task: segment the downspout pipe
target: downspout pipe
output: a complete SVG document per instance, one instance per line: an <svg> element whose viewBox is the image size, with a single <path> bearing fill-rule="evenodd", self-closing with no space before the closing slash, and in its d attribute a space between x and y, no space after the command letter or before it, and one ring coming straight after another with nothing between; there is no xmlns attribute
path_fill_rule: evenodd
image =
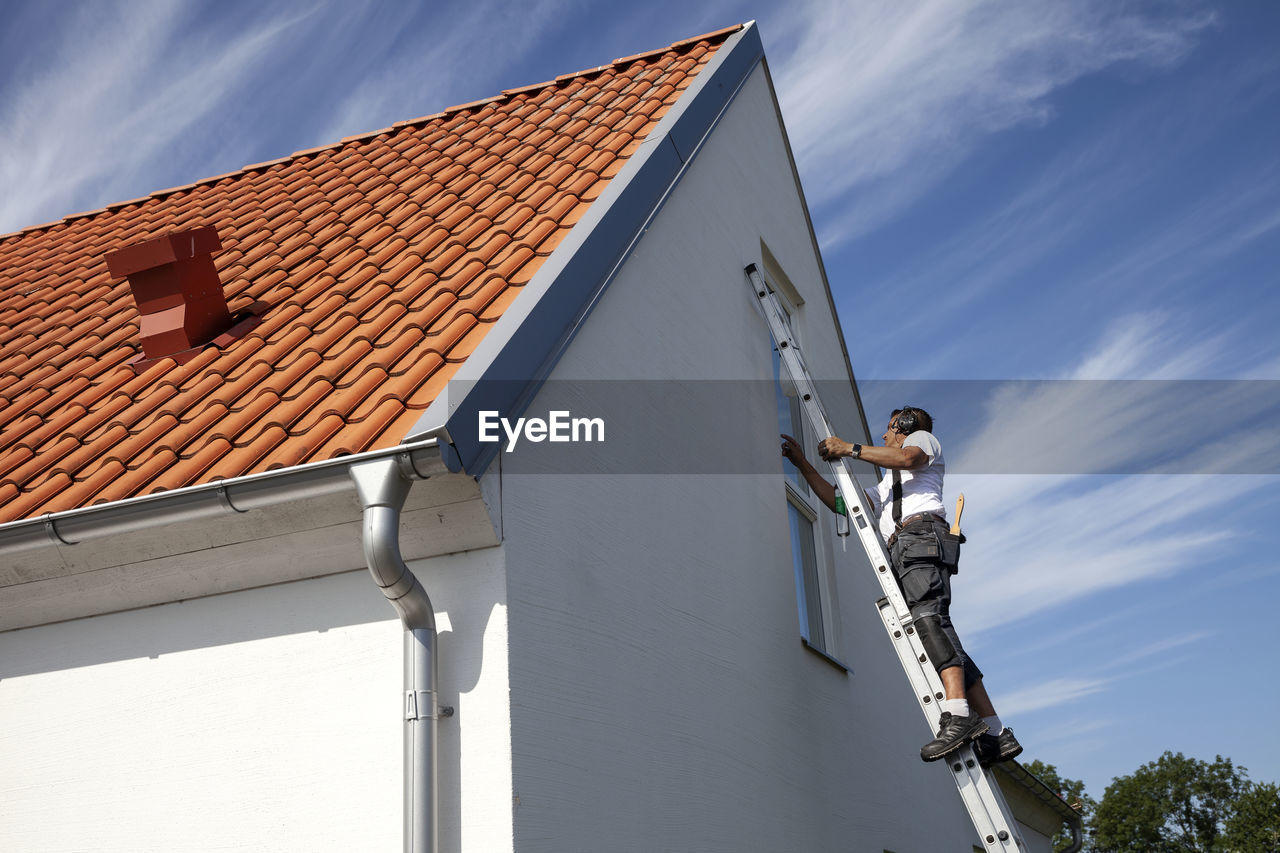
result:
<svg viewBox="0 0 1280 853"><path fill-rule="evenodd" d="M437 707L437 635L433 605L423 587L406 564L400 551L399 532L401 513L413 480L426 478L414 466L411 456L405 454L392 458L381 458L353 465L349 470L363 509L362 529L365 558L376 585L396 610L404 626L404 664L405 714L404 745L404 850L408 853L438 853L437 732L439 717L452 715L453 709Z"/></svg>
<svg viewBox="0 0 1280 853"><path fill-rule="evenodd" d="M1075 820L1067 822L1072 836L1072 842L1070 846L1063 851L1063 853L1078 853L1083 846L1082 827L1082 822L1078 815Z"/></svg>

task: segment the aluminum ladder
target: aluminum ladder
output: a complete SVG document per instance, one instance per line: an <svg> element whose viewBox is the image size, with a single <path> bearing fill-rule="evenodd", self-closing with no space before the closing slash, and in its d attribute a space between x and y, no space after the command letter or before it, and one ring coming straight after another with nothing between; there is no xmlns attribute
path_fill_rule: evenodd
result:
<svg viewBox="0 0 1280 853"><path fill-rule="evenodd" d="M851 532L857 533L885 595L877 603L881 619L931 730L937 732L944 694L941 679L930 661L912 624L910 612L890 568L890 560L864 496L843 459L832 464L832 469L849 514ZM993 853L1023 853L1027 848L998 785L980 765L970 744L963 747L940 761L948 767L985 849ZM786 314L754 263L744 269L754 297L811 424L819 437L837 435L826 415Z"/></svg>

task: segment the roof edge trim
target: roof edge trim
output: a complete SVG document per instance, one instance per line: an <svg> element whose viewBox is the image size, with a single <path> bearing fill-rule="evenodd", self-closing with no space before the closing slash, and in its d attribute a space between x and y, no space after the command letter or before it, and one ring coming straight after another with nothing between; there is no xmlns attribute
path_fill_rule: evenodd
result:
<svg viewBox="0 0 1280 853"><path fill-rule="evenodd" d="M702 145L765 54L755 22L747 22L725 40L708 63L548 259L425 412L404 440L439 432L448 437L451 447L443 448L446 464L475 476L482 474L498 452L497 444L479 441L477 419L479 411L497 411L510 418L523 414L593 308L681 178Z"/></svg>

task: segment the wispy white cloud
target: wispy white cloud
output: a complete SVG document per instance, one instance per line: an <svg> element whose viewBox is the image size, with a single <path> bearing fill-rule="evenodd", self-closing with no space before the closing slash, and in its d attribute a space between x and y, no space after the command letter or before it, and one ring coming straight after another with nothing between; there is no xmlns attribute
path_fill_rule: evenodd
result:
<svg viewBox="0 0 1280 853"><path fill-rule="evenodd" d="M1024 477L1004 475L955 478L974 508L965 530L970 540L964 558L965 587L981 592L961 597L956 606L958 622L977 632L1030 618L1103 593L1114 594L1126 587L1194 569L1224 541L1227 532L1207 520L1251 489L1261 488L1261 478L1215 478L1186 476L1102 478L1058 477Z"/></svg>
<svg viewBox="0 0 1280 853"><path fill-rule="evenodd" d="M454 105L449 99L456 92L470 92L477 98L497 94L498 90L540 81L509 79L507 70L537 48L545 34L561 26L574 0L543 0L522 4L518 15L510 14L510 7L502 3L482 0L448 10L441 9L427 28L441 37L390 52L375 48L380 61L361 75L352 89L344 93L330 106L331 116L316 138L333 142L346 135L372 130ZM406 104L420 105L414 114L403 114Z"/></svg>
<svg viewBox="0 0 1280 853"><path fill-rule="evenodd" d="M1154 282L1162 283L1166 290L1180 283L1213 280L1224 260L1280 230L1280 212L1275 205L1280 193L1280 170L1271 164L1266 168L1223 169L1217 185L1193 200L1186 200L1171 211L1153 211L1149 222L1132 224L1132 237L1119 247L1103 253L1094 263L1082 266L1077 286L1089 291L1117 288L1121 292Z"/></svg>
<svg viewBox="0 0 1280 853"><path fill-rule="evenodd" d="M1238 473L1273 472L1280 455L1280 431L1266 428L1275 421L1276 389L1272 384L1238 380L1192 381L1239 369L1233 359L1239 336L1226 333L1196 335L1183 323L1174 323L1161 311L1125 315L1111 324L1093 346L1076 357L1059 379L1014 381L986 385L985 422L977 425L948 460L951 472L1047 474L1202 473ZM1222 423L1227 411L1237 423L1253 421L1257 427L1245 443Z"/></svg>
<svg viewBox="0 0 1280 853"><path fill-rule="evenodd" d="M990 0L942 1L906 4L848 4L827 0L815 0L800 7L780 32L772 64L801 171L824 179L809 182L811 203L856 199L842 214L830 210L823 241L830 244L870 231L904 209L951 170L985 136L1016 125L1044 123L1053 116L1047 95L1084 76L1123 61L1165 68L1178 62L1193 48L1197 34L1213 22L1212 14L1149 17L1105 2L1058 3L1050 2L997 3Z"/></svg>
<svg viewBox="0 0 1280 853"><path fill-rule="evenodd" d="M964 624L979 632L1054 610L1100 594L1192 570L1222 544L1230 531L1220 520L1230 517L1229 508L1270 486L1270 477L1178 474L1209 463L1219 470L1248 470L1244 463L1260 452L1274 459L1280 445L1263 430L1256 441L1242 442L1227 429L1219 443L1191 443L1180 431L1178 396L1172 404L1161 396L1168 383L1070 381L996 386L987 405L987 422L949 468L953 471L1121 471L1154 449L1163 461L1150 469L1169 473L1132 476L949 474L948 490L967 494L965 584L983 592L957 602ZM1144 372L1169 363L1159 323L1140 319L1118 327L1080 360L1072 376L1096 376L1112 370ZM1207 383L1208 412L1247 411L1250 389L1229 383Z"/></svg>
<svg viewBox="0 0 1280 853"><path fill-rule="evenodd" d="M1003 694L999 697L999 711L1001 715L1012 716L1042 709L1064 705L1085 697L1101 692L1105 687L1107 681L1100 679L1063 677L1052 679Z"/></svg>
<svg viewBox="0 0 1280 853"><path fill-rule="evenodd" d="M1213 636L1213 632L1205 630L1200 630L1178 635L1174 635L1157 640L1113 658L1106 663L1105 670L1111 670L1129 667L1136 662L1157 656L1165 656L1172 651L1196 643Z"/></svg>
<svg viewBox="0 0 1280 853"><path fill-rule="evenodd" d="M960 308L995 289L1018 286L1043 277L1046 268L1071 271L1072 287L1090 293L1110 291L1121 296L1136 287L1183 281L1211 272L1224 259L1280 228L1274 201L1280 189L1280 173L1270 164L1214 162L1216 184L1200 189L1183 180L1188 169L1205 166L1197 158L1221 130L1222 123L1235 120L1251 101L1276 89L1274 67L1266 75L1254 63L1201 77L1176 90L1161 91L1122 113L1107 114L1081 135L1078 120L1067 130L1074 133L1055 155L1019 184L1008 198L990 209L978 208L951 229L945 239L921 246L919 252L902 262L894 286L908 290L946 281L949 286L938 294L940 310ZM1145 208L1142 218L1125 220L1122 240L1109 227L1118 211L1130 210L1144 198L1166 193L1172 183L1184 193L1160 209Z"/></svg>
<svg viewBox="0 0 1280 853"><path fill-rule="evenodd" d="M1034 755L1024 755L1023 760L1027 760L1032 757L1055 756L1068 756L1076 758L1082 755L1104 747L1108 744L1107 731L1116 726L1116 721L1108 716L1082 720L1070 716L1070 724L1054 727L1042 728L1036 735L1033 746L1028 742L1028 753L1034 752ZM1055 758L1051 761L1062 763L1062 758ZM1025 738L1025 730L1020 727L1019 730ZM1091 787L1090 793L1096 793ZM1002 707L1001 714L1006 713Z"/></svg>
<svg viewBox="0 0 1280 853"><path fill-rule="evenodd" d="M998 697L998 709L1001 714L1010 716L1048 709L1057 709L1083 698L1107 692L1112 682L1122 679L1130 679L1136 675L1134 664L1156 658L1144 671L1156 671L1178 665L1181 661L1170 657L1171 652L1199 642L1213 635L1210 631L1194 631L1161 638L1129 652L1110 658L1103 664L1092 669L1088 676L1072 675L1061 675L1021 687ZM1073 726L1072 735L1078 736L1106 725L1095 720L1087 728Z"/></svg>
<svg viewBox="0 0 1280 853"><path fill-rule="evenodd" d="M1015 647L1001 649L1007 659L1030 659L1037 662L1044 660L1046 655L1063 656L1063 650L1077 648L1081 642L1107 632L1114 631L1118 623L1135 615L1130 607L1115 607L1100 615L1090 613L1091 618L1074 621L1021 639ZM976 650L981 650L984 645L991 649L993 640L987 637L981 637L968 644ZM983 651L978 651L978 657L986 658Z"/></svg>
<svg viewBox="0 0 1280 853"><path fill-rule="evenodd" d="M0 200L0 232L194 180L412 118L532 81L514 71L580 11L581 0L536 0L515 10L495 0L458 4L290 1L266 6L237 6L205 18L197 7L158 0L134 0L79 8L71 14L49 14L33 25L44 28L55 47L57 61L36 64L29 79L0 82L0 180L7 191ZM555 62L551 74L574 70Z"/></svg>
<svg viewBox="0 0 1280 853"><path fill-rule="evenodd" d="M1272 209L1241 224L1222 237L1217 244L1210 247L1209 255L1216 260L1226 257L1266 236L1273 236L1280 228L1280 209ZM1264 189L1255 182L1252 189L1254 194L1260 194ZM1274 193L1265 202L1274 204ZM1264 191L1274 191L1274 186L1267 186Z"/></svg>
<svg viewBox="0 0 1280 853"><path fill-rule="evenodd" d="M228 38L213 39L189 26L182 4L141 0L112 6L108 15L98 6L68 7L69 14L55 16L62 25L56 36L56 62L48 62L26 86L6 86L0 108L0 182L6 189L0 201L0 231L75 212L83 205L123 198L139 172L165 173L164 164L180 163L195 150L216 145L219 133L211 118L226 106L226 99L244 87L263 63L273 55L277 42L298 17L279 16Z"/></svg>
<svg viewBox="0 0 1280 853"><path fill-rule="evenodd" d="M1062 379L1075 380L1185 379L1202 377L1207 366L1217 367L1230 342L1230 336L1223 334L1195 338L1188 334L1188 330L1177 326L1167 312L1155 310L1121 316L1104 327L1101 338L1094 350L1083 354L1065 369Z"/></svg>

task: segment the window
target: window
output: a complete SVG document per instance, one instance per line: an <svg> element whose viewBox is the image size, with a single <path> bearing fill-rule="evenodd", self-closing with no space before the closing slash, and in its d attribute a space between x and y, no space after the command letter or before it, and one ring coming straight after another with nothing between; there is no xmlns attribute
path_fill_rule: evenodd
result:
<svg viewBox="0 0 1280 853"><path fill-rule="evenodd" d="M796 591L801 632L806 642L820 649L826 649L825 632L822 619L821 596L818 580L816 551L814 547L814 521L796 501L789 499L788 504L791 537L793 569L795 574Z"/></svg>
<svg viewBox="0 0 1280 853"><path fill-rule="evenodd" d="M807 645L825 654L828 650L822 578L817 535L821 525L818 521L820 508L825 510L796 468L784 462L785 479L784 483L790 531L792 562L801 635ZM803 446L805 454L811 459L816 457L816 440L809 427L799 400L791 389L788 377L775 345L773 355L776 407L780 432L793 436ZM779 301L790 319L796 311L782 293L775 291Z"/></svg>

